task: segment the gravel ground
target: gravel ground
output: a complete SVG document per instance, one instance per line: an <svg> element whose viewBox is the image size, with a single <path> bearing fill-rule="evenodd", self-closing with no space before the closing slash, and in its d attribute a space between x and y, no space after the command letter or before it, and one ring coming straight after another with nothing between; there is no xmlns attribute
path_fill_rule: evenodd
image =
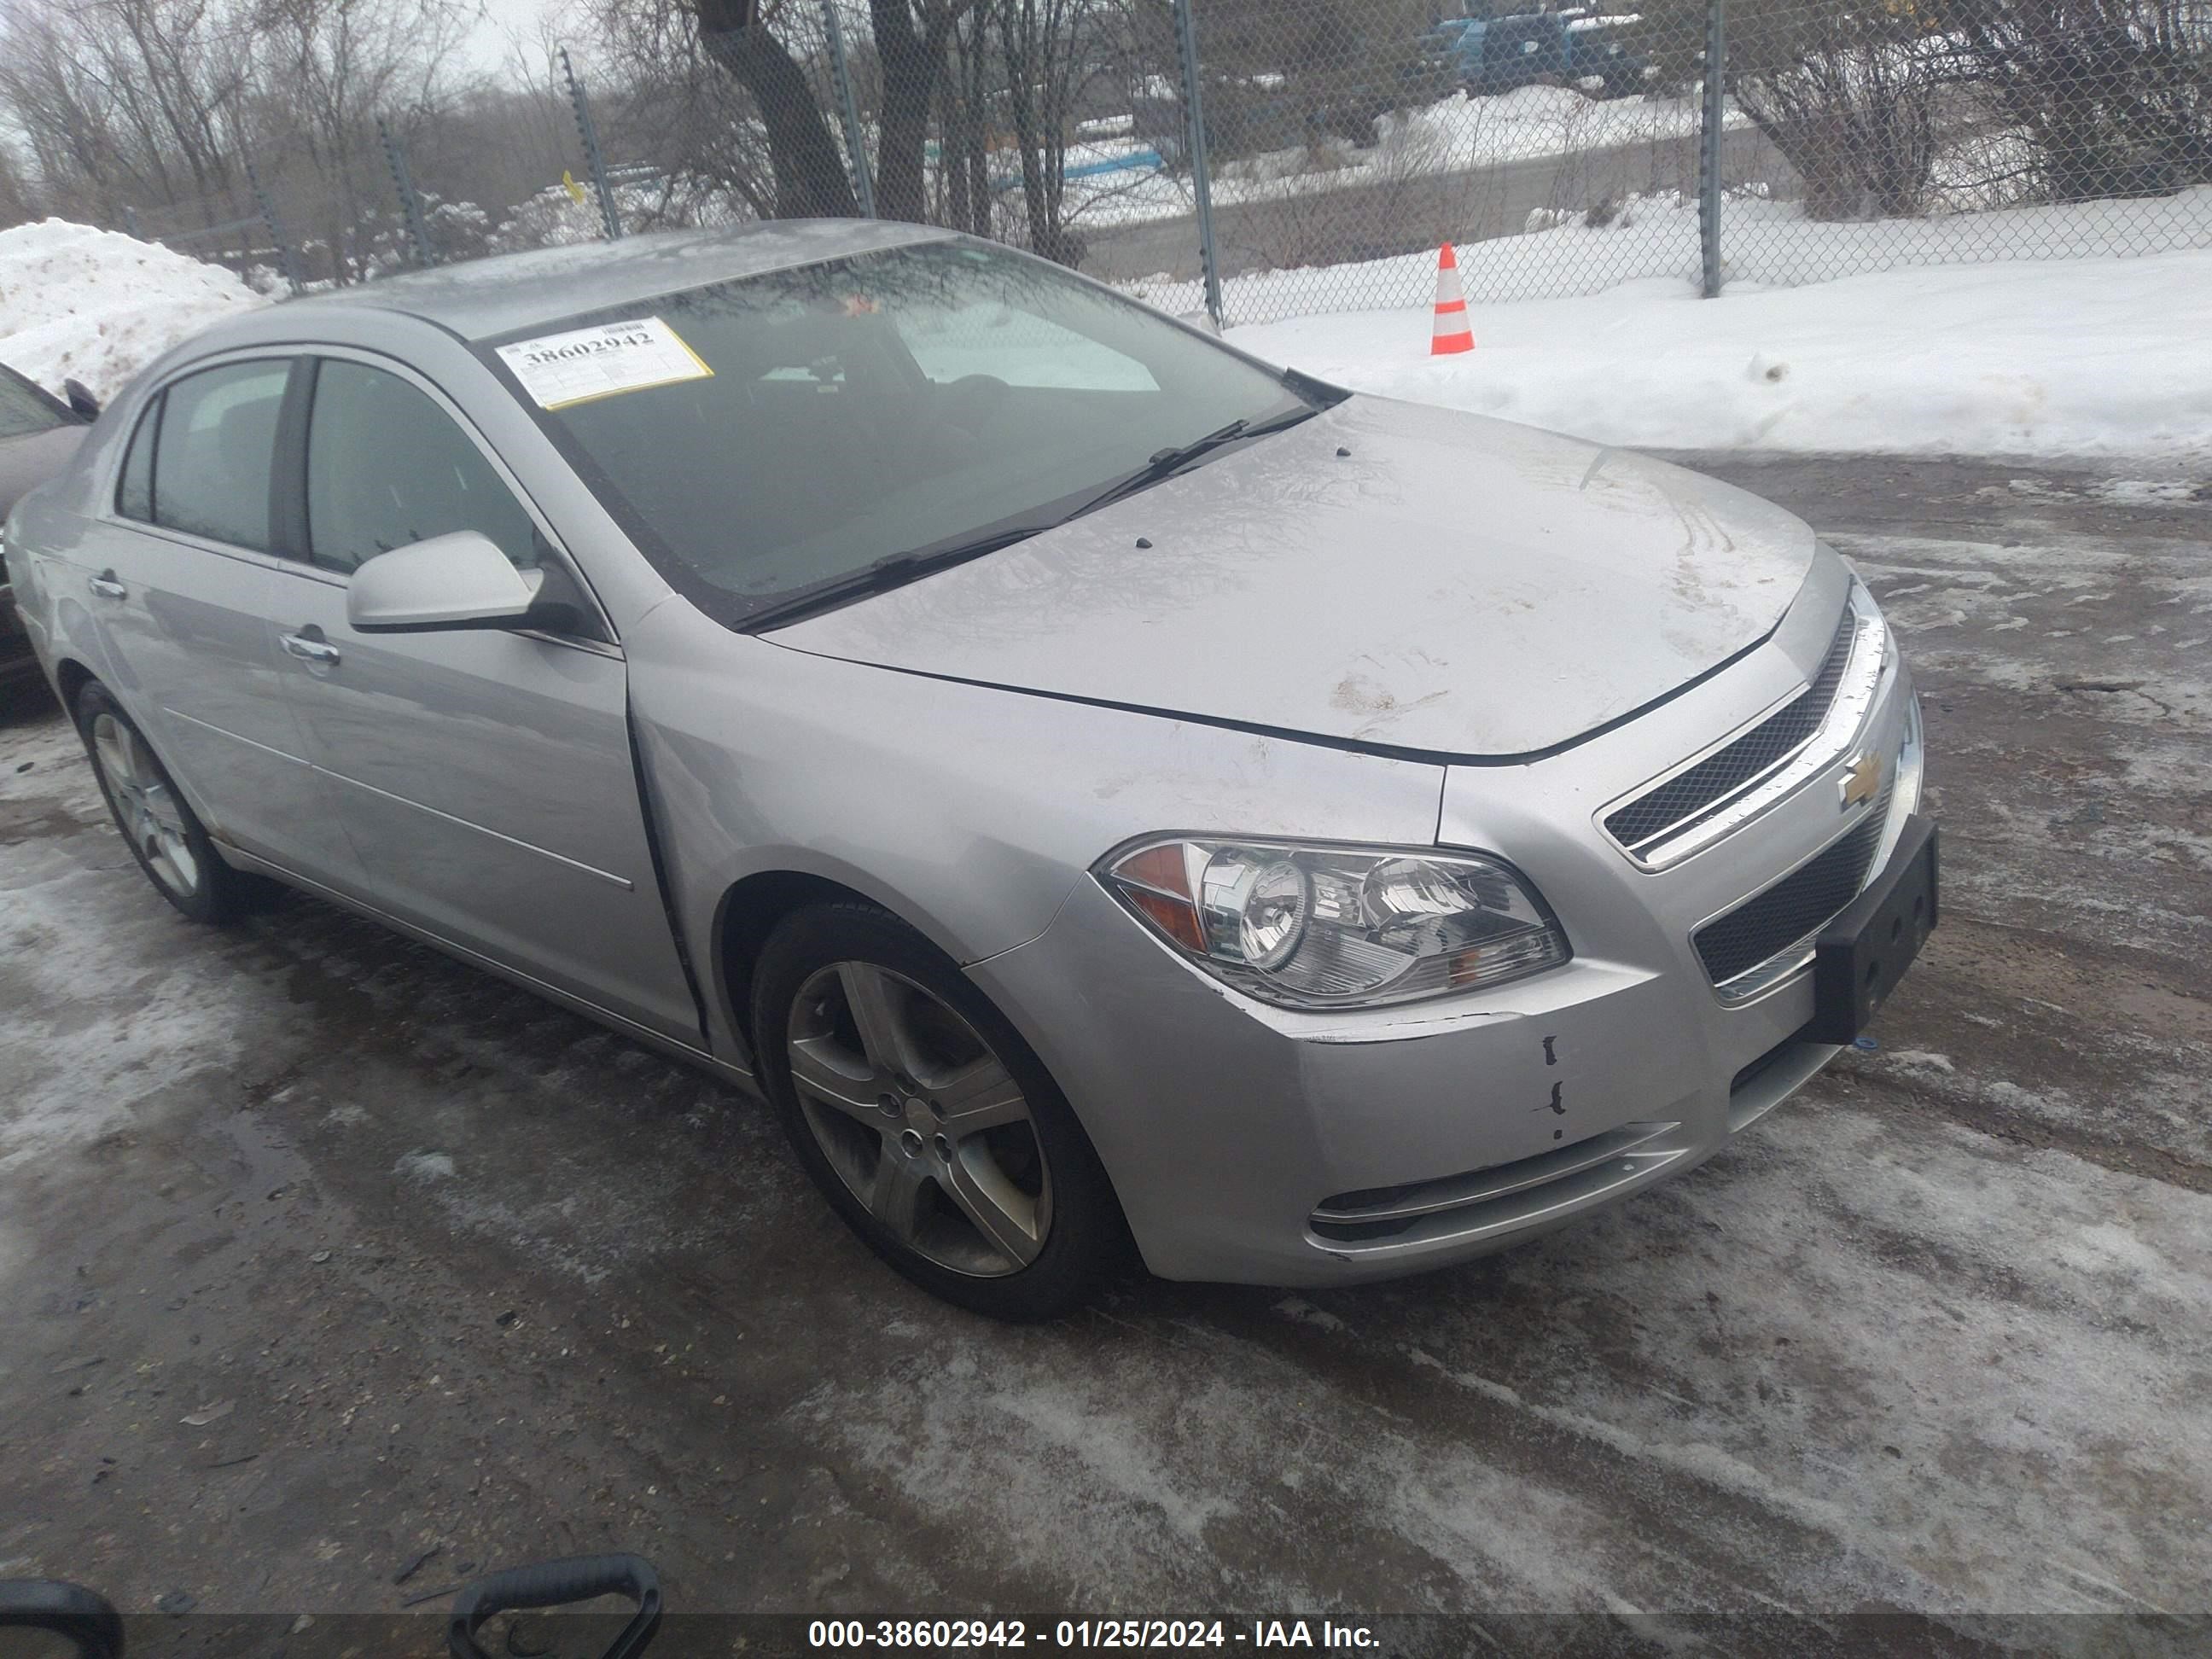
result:
<svg viewBox="0 0 2212 1659"><path fill-rule="evenodd" d="M1520 1251L1415 1281L1326 1295L1138 1282L1063 1324L1006 1330L934 1304L874 1263L818 1202L745 1098L433 952L304 898L227 934L193 929L157 902L112 831L62 719L34 708L0 721L0 1568L100 1584L131 1612L179 1591L211 1613L383 1613L478 1565L617 1547L652 1557L677 1607L862 1613L1220 1610L1924 1611L1953 1626L1975 1613L2206 1613L2212 1583L2212 506L2202 484L1952 463L1738 459L1712 465L1807 514L1862 567L1909 646L1928 704L1932 805L1945 825L1945 923L1859 1052L1693 1176Z"/></svg>

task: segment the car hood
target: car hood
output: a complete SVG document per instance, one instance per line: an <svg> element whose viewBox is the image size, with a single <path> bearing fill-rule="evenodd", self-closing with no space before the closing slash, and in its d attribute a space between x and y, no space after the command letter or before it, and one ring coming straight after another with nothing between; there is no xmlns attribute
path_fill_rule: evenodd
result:
<svg viewBox="0 0 2212 1659"><path fill-rule="evenodd" d="M1466 757L1515 757L1559 746L1659 700L1763 640L1790 605L1815 556L1813 532L1793 515L1732 487L1668 465L1508 422L1363 397L1016 546L769 634L777 644L830 657L1016 690L1383 747Z"/></svg>

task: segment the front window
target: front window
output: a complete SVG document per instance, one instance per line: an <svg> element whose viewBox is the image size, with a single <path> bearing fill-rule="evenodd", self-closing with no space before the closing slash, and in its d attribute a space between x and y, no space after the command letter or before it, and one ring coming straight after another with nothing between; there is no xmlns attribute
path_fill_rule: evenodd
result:
<svg viewBox="0 0 2212 1659"><path fill-rule="evenodd" d="M540 561L539 539L532 519L474 443L428 394L392 374L353 362L332 358L319 362L314 385L307 446L306 499L310 556L317 565L347 573L377 554L456 531L476 530L494 542L519 568L535 568Z"/></svg>
<svg viewBox="0 0 2212 1659"><path fill-rule="evenodd" d="M1278 377L1137 306L1038 262L962 242L902 247L699 288L543 326L485 349L592 488L674 583L709 612L733 624L904 554L948 548L999 532L1048 528L1171 450L1244 421L1257 426L1294 419L1311 404Z"/></svg>

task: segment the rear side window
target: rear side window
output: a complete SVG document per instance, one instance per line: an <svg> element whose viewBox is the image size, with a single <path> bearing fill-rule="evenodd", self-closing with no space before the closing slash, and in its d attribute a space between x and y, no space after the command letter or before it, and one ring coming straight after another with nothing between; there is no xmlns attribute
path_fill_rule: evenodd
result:
<svg viewBox="0 0 2212 1659"><path fill-rule="evenodd" d="M149 404L139 422L125 460L118 489L117 510L125 517L149 522L153 520L153 474L154 459L163 398L158 393Z"/></svg>
<svg viewBox="0 0 2212 1659"><path fill-rule="evenodd" d="M230 365L196 374L171 384L164 393L153 467L152 514L156 524L239 546L265 551L270 548L270 497L274 447L290 363L284 359Z"/></svg>
<svg viewBox="0 0 2212 1659"><path fill-rule="evenodd" d="M327 358L319 365L308 430L307 495L309 545L315 563L346 572L377 554L453 532L472 529L491 539L519 568L535 568L540 559L538 537L530 516L470 437L425 392L392 374L347 361Z"/></svg>

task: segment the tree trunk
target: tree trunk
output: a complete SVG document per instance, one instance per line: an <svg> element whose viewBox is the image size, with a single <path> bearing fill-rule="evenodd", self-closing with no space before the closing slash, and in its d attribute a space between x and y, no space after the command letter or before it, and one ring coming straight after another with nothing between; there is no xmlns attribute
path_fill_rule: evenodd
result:
<svg viewBox="0 0 2212 1659"><path fill-rule="evenodd" d="M870 0L882 86L875 176L877 211L881 217L921 222L927 221L924 159L930 108L935 93L945 33L950 23L950 9L941 5L930 7L923 31L916 31L911 0Z"/></svg>
<svg viewBox="0 0 2212 1659"><path fill-rule="evenodd" d="M1009 112L1019 154L1030 250L1039 256L1073 268L1080 259L1080 246L1061 223L1064 154L1066 51L1062 18L1056 7L1040 6L1037 0L1002 0L996 13L1007 84Z"/></svg>
<svg viewBox="0 0 2212 1659"><path fill-rule="evenodd" d="M742 0L700 0L698 9L702 43L714 61L750 91L767 132L779 217L858 217L858 204L843 157L799 64L756 17L755 9Z"/></svg>
<svg viewBox="0 0 2212 1659"><path fill-rule="evenodd" d="M988 239L994 231L994 203L988 149L991 120L988 82L988 16L978 7L972 26L972 39L964 46L962 59L964 76L962 94L965 115L957 163L968 175L974 234Z"/></svg>
<svg viewBox="0 0 2212 1659"><path fill-rule="evenodd" d="M938 76L940 144L939 169L944 193L942 222L957 229L967 230L972 223L963 136L964 115L957 80L948 65L941 61Z"/></svg>

